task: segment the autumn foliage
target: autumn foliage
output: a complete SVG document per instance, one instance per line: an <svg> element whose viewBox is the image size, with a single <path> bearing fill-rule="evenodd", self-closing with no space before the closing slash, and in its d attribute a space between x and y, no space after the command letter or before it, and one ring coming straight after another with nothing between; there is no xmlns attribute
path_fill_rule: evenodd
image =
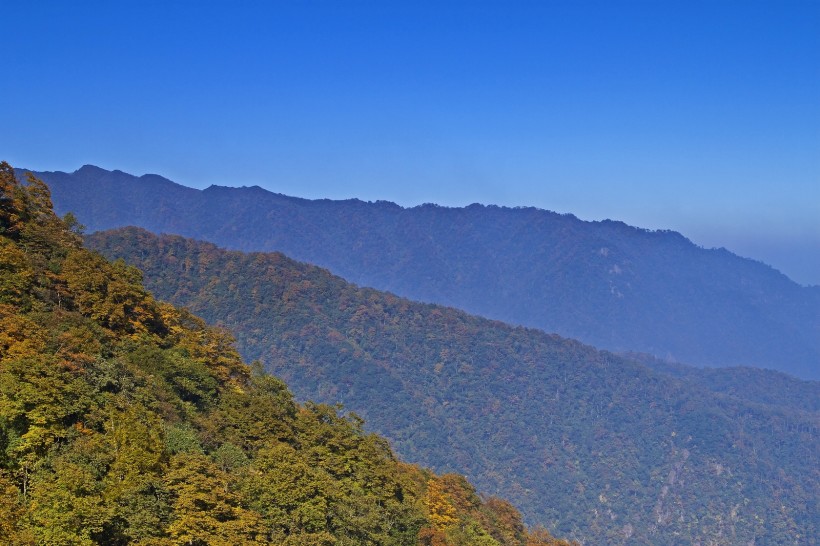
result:
<svg viewBox="0 0 820 546"><path fill-rule="evenodd" d="M501 500L480 498L464 478L438 475L397 460L384 439L364 432L362 420L325 404L297 404L282 381L243 364L226 332L211 328L192 314L155 300L142 286L140 271L121 262L112 263L83 248L75 218L54 216L47 186L31 176L25 185L17 181L9 164L0 163L0 544L233 546L243 544L319 545L502 545L559 544L527 532L516 509Z"/></svg>

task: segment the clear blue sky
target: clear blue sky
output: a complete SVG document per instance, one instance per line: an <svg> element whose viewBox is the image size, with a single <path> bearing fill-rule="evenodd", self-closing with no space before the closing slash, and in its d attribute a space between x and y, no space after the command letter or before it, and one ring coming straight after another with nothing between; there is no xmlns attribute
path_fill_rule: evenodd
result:
<svg viewBox="0 0 820 546"><path fill-rule="evenodd" d="M473 202L535 206L592 219L615 218L640 227L676 229L705 247L720 246L771 264L803 284L820 284L820 0L751 0L491 2L474 1L112 2L3 0L3 24L0 156L14 165L39 170L74 170L86 163L137 174L157 173L189 186L257 184L277 192L306 197L385 199L408 205L430 202L456 206Z"/></svg>

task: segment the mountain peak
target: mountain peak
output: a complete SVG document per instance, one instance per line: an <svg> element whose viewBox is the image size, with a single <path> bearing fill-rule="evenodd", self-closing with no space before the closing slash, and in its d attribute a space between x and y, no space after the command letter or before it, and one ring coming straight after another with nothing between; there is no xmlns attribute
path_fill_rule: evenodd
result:
<svg viewBox="0 0 820 546"><path fill-rule="evenodd" d="M81 167L73 172L73 174L85 176L97 174L106 174L112 172L91 164L86 164Z"/></svg>

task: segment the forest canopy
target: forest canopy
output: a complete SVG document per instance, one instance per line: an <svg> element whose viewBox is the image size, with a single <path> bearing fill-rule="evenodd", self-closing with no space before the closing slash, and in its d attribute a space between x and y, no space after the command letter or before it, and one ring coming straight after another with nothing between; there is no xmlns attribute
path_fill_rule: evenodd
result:
<svg viewBox="0 0 820 546"><path fill-rule="evenodd" d="M55 216L48 187L35 177L19 183L10 164L0 163L0 542L19 545L235 545L239 544L328 545L565 545L543 529L527 530L518 511L505 500L481 497L461 475L440 475L397 460L385 439L365 432L362 420L334 406L313 403L297 404L283 381L243 363L228 332L210 327L193 314L156 300L142 285L142 272L120 261L111 262L83 247L76 218Z"/></svg>

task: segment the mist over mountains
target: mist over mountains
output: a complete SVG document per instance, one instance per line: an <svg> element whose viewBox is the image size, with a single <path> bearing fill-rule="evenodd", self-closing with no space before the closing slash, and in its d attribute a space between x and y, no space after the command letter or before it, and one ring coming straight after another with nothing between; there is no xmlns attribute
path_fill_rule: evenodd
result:
<svg viewBox="0 0 820 546"><path fill-rule="evenodd" d="M131 225L210 241L227 248L249 251L280 251L291 257L325 267L348 280L418 300L453 306L487 317L554 332L604 349L648 353L668 361L715 367L744 365L775 369L809 379L820 378L820 287L802 287L767 265L735 255L724 249L702 249L677 232L643 230L615 221L590 222L544 210L475 205L457 209L430 205L406 208L387 202L308 200L272 193L258 187L233 188L213 186L201 191L182 186L156 175L136 176L86 165L73 173L51 172L35 173L50 185L58 213L73 212L92 231Z"/></svg>

